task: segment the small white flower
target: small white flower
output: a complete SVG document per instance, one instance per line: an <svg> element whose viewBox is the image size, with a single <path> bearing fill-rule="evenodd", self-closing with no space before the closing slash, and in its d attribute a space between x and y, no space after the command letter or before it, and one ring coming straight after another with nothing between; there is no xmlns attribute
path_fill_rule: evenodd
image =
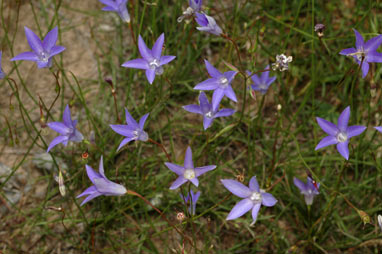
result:
<svg viewBox="0 0 382 254"><path fill-rule="evenodd" d="M283 71L288 70L289 68L288 64L291 62L292 62L293 58L292 56L287 56L283 54L276 56L276 62L272 64L272 68L275 72L276 70Z"/></svg>

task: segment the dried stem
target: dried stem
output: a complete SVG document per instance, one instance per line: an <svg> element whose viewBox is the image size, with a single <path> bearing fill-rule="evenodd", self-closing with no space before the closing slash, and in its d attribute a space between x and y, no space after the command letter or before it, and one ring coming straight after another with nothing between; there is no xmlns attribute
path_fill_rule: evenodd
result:
<svg viewBox="0 0 382 254"><path fill-rule="evenodd" d="M111 91L113 96L115 109L117 117L117 121L118 123L122 123L121 119L120 118L118 108L116 95L116 91L113 84L112 80L108 78L105 79L105 80L111 87Z"/></svg>

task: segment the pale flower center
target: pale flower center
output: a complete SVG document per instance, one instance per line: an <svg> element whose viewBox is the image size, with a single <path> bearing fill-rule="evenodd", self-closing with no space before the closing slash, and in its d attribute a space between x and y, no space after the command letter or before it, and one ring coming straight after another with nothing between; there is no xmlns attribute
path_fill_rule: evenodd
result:
<svg viewBox="0 0 382 254"><path fill-rule="evenodd" d="M222 86L225 87L228 85L228 79L225 77L221 77L219 81Z"/></svg>
<svg viewBox="0 0 382 254"><path fill-rule="evenodd" d="M212 118L213 117L213 113L210 111L208 112L204 115L208 118Z"/></svg>
<svg viewBox="0 0 382 254"><path fill-rule="evenodd" d="M149 63L149 68L153 70L155 70L155 74L157 75L161 75L163 72L163 68L160 64L158 59L154 59L150 62Z"/></svg>
<svg viewBox="0 0 382 254"><path fill-rule="evenodd" d="M262 199L261 193L257 192L253 192L249 197L250 200L255 203L259 203L263 200Z"/></svg>
<svg viewBox="0 0 382 254"><path fill-rule="evenodd" d="M183 175L185 179L190 180L194 178L195 178L195 173L194 169L187 169L184 171L184 175Z"/></svg>
<svg viewBox="0 0 382 254"><path fill-rule="evenodd" d="M45 52L41 52L40 55L39 59L41 60L39 61L45 62L45 63L49 61L49 54L48 54Z"/></svg>
<svg viewBox="0 0 382 254"><path fill-rule="evenodd" d="M133 132L133 133L136 138L141 141L146 142L148 139L148 134L144 131L142 131L138 129Z"/></svg>
<svg viewBox="0 0 382 254"><path fill-rule="evenodd" d="M346 133L342 132L339 132L336 137L338 142L343 142L347 141L348 138Z"/></svg>

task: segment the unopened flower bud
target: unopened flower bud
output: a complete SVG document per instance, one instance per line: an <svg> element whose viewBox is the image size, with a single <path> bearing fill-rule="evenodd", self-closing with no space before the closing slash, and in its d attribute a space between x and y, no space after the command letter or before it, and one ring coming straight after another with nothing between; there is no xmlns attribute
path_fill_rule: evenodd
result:
<svg viewBox="0 0 382 254"><path fill-rule="evenodd" d="M64 183L64 179L61 171L60 169L58 177L57 175L56 177L55 175L55 181L59 184L59 188L60 194L64 197L66 194L66 189Z"/></svg>
<svg viewBox="0 0 382 254"><path fill-rule="evenodd" d="M177 220L181 222L185 219L185 216L183 212L179 212L178 214L177 212Z"/></svg>
<svg viewBox="0 0 382 254"><path fill-rule="evenodd" d="M324 36L325 25L321 24L316 24L314 28L314 29L317 34L319 38L320 36L320 38Z"/></svg>
<svg viewBox="0 0 382 254"><path fill-rule="evenodd" d="M83 152L81 156L83 160L87 160L89 156L89 154L86 150L85 152Z"/></svg>
<svg viewBox="0 0 382 254"><path fill-rule="evenodd" d="M363 220L364 225L365 225L371 221L369 215L365 212L361 210L358 210L358 213L361 218L362 222Z"/></svg>

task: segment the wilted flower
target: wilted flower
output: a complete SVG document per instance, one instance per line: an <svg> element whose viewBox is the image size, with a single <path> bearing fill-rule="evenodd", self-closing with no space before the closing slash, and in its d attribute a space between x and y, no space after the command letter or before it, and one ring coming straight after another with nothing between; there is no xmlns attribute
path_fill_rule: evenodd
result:
<svg viewBox="0 0 382 254"><path fill-rule="evenodd" d="M66 194L66 188L64 182L64 180L61 170L59 170L59 175L57 176L56 174L55 179L55 180L59 185L59 191L62 197L63 195L63 198Z"/></svg>
<svg viewBox="0 0 382 254"><path fill-rule="evenodd" d="M349 156L348 143L350 138L360 135L366 128L365 126L348 126L348 123L350 115L350 106L348 106L341 114L338 119L338 124L336 125L330 122L318 117L316 117L317 122L324 132L330 135L322 139L316 147L315 150L331 145L336 144L338 152L348 161Z"/></svg>
<svg viewBox="0 0 382 254"><path fill-rule="evenodd" d="M269 87L276 79L276 77L269 77L269 71L263 71L260 77L256 74L252 75L252 73L248 71L247 70L247 74L249 77L250 75L253 82L253 83L251 86L252 89L256 91L258 91L262 94L265 94L267 91ZM268 69L269 69L269 65L265 68Z"/></svg>
<svg viewBox="0 0 382 254"><path fill-rule="evenodd" d="M118 151L125 145L131 141L134 140L139 140L145 142L149 139L148 134L143 130L144 126L146 120L149 115L149 113L148 113L141 117L138 124L130 114L126 108L125 109L126 121L127 125L110 125L111 128L117 133L126 137L127 138L123 139L117 150Z"/></svg>
<svg viewBox="0 0 382 254"><path fill-rule="evenodd" d="M188 181L192 182L196 187L200 184L197 178L198 177L203 174L216 168L216 165L212 165L194 168L194 166L192 158L192 152L190 147L188 147L186 151L184 162L184 166L182 166L175 164L167 162L165 164L168 168L179 176L171 186L170 188L171 190L176 189Z"/></svg>
<svg viewBox="0 0 382 254"><path fill-rule="evenodd" d="M324 35L325 25L321 24L316 24L314 28L314 31L317 33L318 37L323 37Z"/></svg>
<svg viewBox="0 0 382 254"><path fill-rule="evenodd" d="M252 216L253 220L252 225L256 222L257 218L261 205L265 206L270 207L274 206L277 202L273 195L264 191L259 188L259 185L255 176L250 179L249 188L236 180L226 179L221 180L222 184L233 194L243 199L236 204L231 211L225 220L231 220L240 217L246 213L250 210L252 210Z"/></svg>
<svg viewBox="0 0 382 254"><path fill-rule="evenodd" d="M12 58L11 61L22 60L33 61L37 62L38 68L44 68L52 66L52 57L60 53L66 49L62 46L55 45L57 41L58 35L58 28L56 27L49 31L42 42L39 38L33 31L26 27L24 27L27 40L30 46L33 51L29 52L25 52L18 55Z"/></svg>
<svg viewBox="0 0 382 254"><path fill-rule="evenodd" d="M187 196L188 197L184 197L181 193L180 196L186 205L190 205L189 206L188 210L191 215L195 215L196 208L196 204L200 196L201 192L199 191L195 193L194 194L193 190L190 190L191 194L191 196L189 192Z"/></svg>
<svg viewBox="0 0 382 254"><path fill-rule="evenodd" d="M75 120L73 121L71 118L71 114L70 112L69 105L67 105L63 113L63 122L52 122L47 124L48 127L62 135L55 138L50 144L47 150L48 153L54 146L55 146L60 143L62 143L65 147L68 143L68 141L79 142L83 141L83 136L76 128L77 122L79 121Z"/></svg>
<svg viewBox="0 0 382 254"><path fill-rule="evenodd" d="M363 78L366 76L369 70L369 62L382 62L382 53L377 52L378 47L382 44L382 34L372 38L365 43L363 38L357 30L353 29L356 37L356 48L350 48L344 49L338 54L344 55L351 56L355 59L358 64L362 64L361 69L362 67Z"/></svg>
<svg viewBox="0 0 382 254"><path fill-rule="evenodd" d="M98 0L102 3L106 5L102 10L105 11L109 11L116 12L120 17L123 21L129 23L130 21L130 16L128 12L127 7L128 0Z"/></svg>
<svg viewBox="0 0 382 254"><path fill-rule="evenodd" d="M206 60L205 61L206 68L209 74L212 78L206 80L196 85L193 89L200 90L214 90L212 101L212 108L217 109L220 102L223 97L225 96L237 103L237 99L235 93L230 84L234 78L237 73L236 71L229 71L222 73L213 66Z"/></svg>
<svg viewBox="0 0 382 254"><path fill-rule="evenodd" d="M104 173L103 161L103 157L101 156L99 167L99 173L96 173L90 166L86 165L87 174L93 185L85 190L85 191L76 197L79 198L83 196L88 195L81 204L81 206L93 199L101 195L110 196L120 196L126 194L127 191L125 187L121 185L108 180Z"/></svg>
<svg viewBox="0 0 382 254"><path fill-rule="evenodd" d="M202 0L189 0L189 7L184 11L182 16L180 16L177 20L178 22L182 22L183 20L183 19L191 17L194 14L200 11L201 11L202 4Z"/></svg>
<svg viewBox="0 0 382 254"><path fill-rule="evenodd" d="M153 46L152 51L148 48L140 35L138 39L138 47L142 58L131 60L126 62L121 66L129 68L143 69L146 70L146 76L150 84L152 84L154 80L156 75L161 75L163 72L163 68L162 66L172 61L176 56L161 56L163 44L164 44L164 33L162 33Z"/></svg>
<svg viewBox="0 0 382 254"><path fill-rule="evenodd" d="M213 17L207 15L203 13L196 13L196 19L195 17L196 22L201 26L196 28L199 29L197 30L208 32L216 35L220 35L222 33L222 29L216 24L216 22Z"/></svg>
<svg viewBox="0 0 382 254"><path fill-rule="evenodd" d="M184 109L189 112L203 115L203 121L204 129L207 129L211 124L214 119L218 117L222 117L229 116L235 113L235 109L222 109L218 111L218 110L213 108L211 103L210 105L209 101L204 92L201 92L199 96L199 106L194 104L190 105L183 106Z"/></svg>
<svg viewBox="0 0 382 254"><path fill-rule="evenodd" d="M382 232L382 215L378 215L378 223L381 230Z"/></svg>
<svg viewBox="0 0 382 254"><path fill-rule="evenodd" d="M318 190L320 185L318 182L315 187L312 178L308 177L307 178L307 183L302 182L302 181L295 177L293 178L294 184L295 186L299 188L300 192L304 195L305 201L305 202L307 205L311 205L313 202L314 196L319 194L319 192Z"/></svg>
<svg viewBox="0 0 382 254"><path fill-rule="evenodd" d="M1 66L2 52L1 50L0 52L0 79L3 79L5 76L5 72L4 74L3 70Z"/></svg>
<svg viewBox="0 0 382 254"><path fill-rule="evenodd" d="M275 72L276 70L283 71L290 69L289 68L289 63L292 62L293 58L292 56L287 56L283 54L276 56L276 62L272 64L272 68Z"/></svg>

